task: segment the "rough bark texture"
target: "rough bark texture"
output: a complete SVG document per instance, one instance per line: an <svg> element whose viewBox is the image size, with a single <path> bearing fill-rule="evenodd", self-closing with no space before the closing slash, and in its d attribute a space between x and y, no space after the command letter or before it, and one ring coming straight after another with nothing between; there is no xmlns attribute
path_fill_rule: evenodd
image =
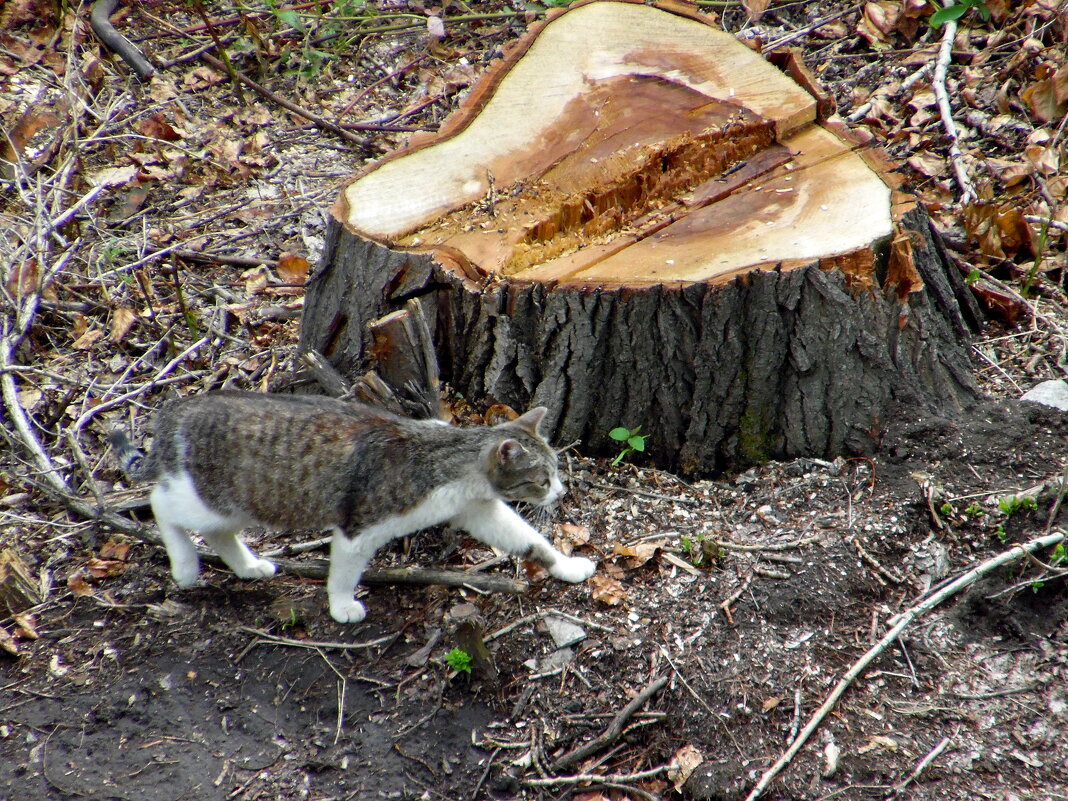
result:
<svg viewBox="0 0 1068 801"><path fill-rule="evenodd" d="M898 240L907 238L923 287L902 287L890 279L893 247L880 254L875 272L884 288L849 287L846 273L822 270L818 263L785 271L753 271L721 286L700 283L631 288L548 287L540 283L505 282L482 285L458 276L454 265L439 266L429 255L399 252L362 240L333 222L323 262L306 298L302 345L322 351L343 373L360 370L371 342L365 325L419 295L430 318L443 379L470 399L524 408L544 404L550 410L542 427L558 442L581 440L591 450L609 453L619 446L606 435L612 427L643 425L649 454L659 465L692 473L799 455L824 456L871 453L895 402L949 414L978 397L964 343L979 316L968 290L930 230L926 216L916 209L904 216Z"/></svg>

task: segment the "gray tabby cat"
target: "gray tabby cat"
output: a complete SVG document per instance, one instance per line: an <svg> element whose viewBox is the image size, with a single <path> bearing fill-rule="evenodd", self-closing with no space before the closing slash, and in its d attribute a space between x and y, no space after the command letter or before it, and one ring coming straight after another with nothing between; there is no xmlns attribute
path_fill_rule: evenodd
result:
<svg viewBox="0 0 1068 801"><path fill-rule="evenodd" d="M198 532L240 578L267 578L275 573L275 565L253 553L238 536L243 527L258 524L277 529L332 529L333 538L327 587L331 617L344 624L363 621L366 607L354 598L354 590L374 552L391 540L443 522L465 530L484 543L542 564L554 577L577 584L592 575L596 566L588 558L564 556L505 503L513 500L539 505L552 504L564 491L557 474L556 455L536 430L546 411L536 407L515 420L491 427L456 428L437 421L406 419L372 407L325 398L222 391L191 397L164 406L157 416L151 452L146 457L118 430L109 437L124 469L133 480L154 480L151 506L170 559L172 576L181 588L194 584L200 572L199 557L187 533Z"/></svg>

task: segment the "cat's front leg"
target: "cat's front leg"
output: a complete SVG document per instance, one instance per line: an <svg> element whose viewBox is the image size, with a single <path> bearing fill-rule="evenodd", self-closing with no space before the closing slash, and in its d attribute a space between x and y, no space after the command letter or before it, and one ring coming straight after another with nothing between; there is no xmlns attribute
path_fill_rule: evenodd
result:
<svg viewBox="0 0 1068 801"><path fill-rule="evenodd" d="M477 539L489 545L541 564L556 578L571 583L578 583L590 577L596 569L595 563L587 558L566 556L553 547L551 543L504 502L497 500L474 503L451 520L452 525L467 531Z"/></svg>
<svg viewBox="0 0 1068 801"><path fill-rule="evenodd" d="M390 525L378 525L351 534L338 528L333 529L330 563L327 582L328 599L331 616L339 623L359 623L366 618L366 610L364 604L354 598L355 590L369 561L377 550L397 534Z"/></svg>

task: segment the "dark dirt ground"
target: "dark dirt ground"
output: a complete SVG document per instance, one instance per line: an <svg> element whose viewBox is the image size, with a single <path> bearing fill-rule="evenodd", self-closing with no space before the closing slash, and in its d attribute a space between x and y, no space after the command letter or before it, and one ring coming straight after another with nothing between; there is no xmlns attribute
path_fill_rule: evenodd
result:
<svg viewBox="0 0 1068 801"><path fill-rule="evenodd" d="M927 590L1004 550L1064 526L1051 498L1068 466L1068 423L1062 413L1010 400L1040 379L1063 377L1067 314L1060 266L1044 268L1031 313L1013 327L995 321L975 338L976 373L994 400L953 420L899 413L872 459L797 460L696 481L570 452L563 459L569 491L546 530L562 544L601 562L596 580L574 588L536 575L524 597L406 586L369 589L367 624L344 628L326 615L321 582L286 575L254 584L211 569L202 588L175 590L161 550L67 511L48 494L5 417L0 458L0 547L16 547L47 596L28 619L0 618L20 654L0 657L0 801L91 799L600 799L678 798L742 799L853 663ZM24 21L3 48L40 39L41 63L4 75L6 102L25 104L34 78L43 97L78 96L93 110L76 147L60 143L37 191L5 195L4 220L31 231L91 185L71 178L128 162L124 131L163 109L181 134L174 151L145 151L141 185L117 186L81 222L68 267L38 313L30 343L19 352L20 401L50 456L81 496L130 499L102 445L103 420L140 420L168 391L270 387L292 364L301 296L284 282L237 264L152 260L131 278L122 267L170 244L254 258L296 251L314 263L327 208L341 179L418 128L435 128L482 66L522 29L523 17L500 3L446 10L509 14L475 23L450 22L445 51L427 44L421 4L378 4L417 16L415 30L359 38L312 83L280 68L262 78L275 92L335 114L385 72L393 77L362 97L358 119L387 121L358 147L332 138L260 100L238 114L227 85L179 61L142 91L123 67L83 40L49 40ZM766 794L771 799L884 799L923 765L898 798L1068 799L1068 588L1061 574L1021 558L917 621L863 673ZM846 114L872 90L915 70L907 55L926 43L893 31L882 53L854 33L855 12L842 35L806 35L796 41ZM473 568L491 560L490 552L452 533L430 532L382 551L377 563ZM476 604L485 624L498 679L452 671L443 657L457 642L447 615L460 603ZM207 40L144 38L195 21L174 4L150 3L124 13L122 28L157 59L174 58ZM745 26L737 6L722 10L725 28L775 39L839 8L827 2L784 5L758 26ZM871 115L863 121L898 158L945 151L929 120L914 131ZM669 680L596 754L557 771L552 762L605 731L636 693L660 676ZM587 636L561 653L537 616L553 609L579 620ZM106 75L87 96L69 80L34 73L73 52L82 60L64 75ZM260 61L276 67L302 45L263 26ZM1011 283L1023 273L1006 239L1001 260L963 255ZM78 426L95 401L144 385L147 391ZM1041 485L1036 508L1006 514L998 499ZM951 243L967 241L967 224L929 200ZM1020 12L1001 27L1042 39L1044 18ZM906 176L919 191L952 195L952 181L912 171ZM982 141L989 155L1005 158L1024 145L1020 133ZM165 376L160 368L207 330L209 342ZM147 307L131 330L117 333L117 309ZM1012 41L989 66L1005 79ZM890 92L899 119L921 113ZM524 567L499 561L486 571L525 574ZM86 455L74 453L64 432L73 430ZM262 551L289 540L260 534ZM233 9L210 5L214 19Z"/></svg>

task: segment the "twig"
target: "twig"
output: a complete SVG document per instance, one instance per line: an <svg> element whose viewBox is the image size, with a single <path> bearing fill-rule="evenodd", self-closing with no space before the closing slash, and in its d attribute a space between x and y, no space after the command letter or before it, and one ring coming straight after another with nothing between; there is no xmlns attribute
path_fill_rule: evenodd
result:
<svg viewBox="0 0 1068 801"><path fill-rule="evenodd" d="M931 71L931 63L926 64L903 80L898 91L904 91L910 88L914 84L926 76ZM873 103L868 101L856 109L848 115L847 120L851 122L856 122L863 118L872 107Z"/></svg>
<svg viewBox="0 0 1068 801"><path fill-rule="evenodd" d="M588 774L582 774L533 779L527 779L522 782L526 785L533 787L543 787L584 782L610 783L623 784L654 777L663 773L670 769L671 765L662 765L654 768L629 774L610 774L606 775Z"/></svg>
<svg viewBox="0 0 1068 801"><path fill-rule="evenodd" d="M279 645L312 649L337 650L356 650L370 648L395 640L397 635L393 634L369 641L357 643L329 642L324 642L294 639L272 634L266 631L252 627L244 626L239 626L237 630L258 636L261 641Z"/></svg>
<svg viewBox="0 0 1068 801"><path fill-rule="evenodd" d="M918 617L928 612L981 577L1008 563L1017 561L1026 554L1057 544L1065 539L1063 531L1030 541L1025 544L1019 544L973 568L897 616L892 627L877 644L867 651L850 669L838 683L783 754L762 776L744 801L755 801L798 752L856 678Z"/></svg>
<svg viewBox="0 0 1068 801"><path fill-rule="evenodd" d="M937 102L944 131L950 140L949 157L958 185L962 193L959 200L961 207L976 200L976 192L963 164L963 156L959 146L959 139L946 87L946 82L948 67L952 57L952 48L958 26L956 20L948 20L944 25L943 35L933 74L932 86ZM944 0L944 6L952 5L952 0Z"/></svg>
<svg viewBox="0 0 1068 801"><path fill-rule="evenodd" d="M270 91L238 70L234 70L233 75L238 80L269 100L308 120L317 126L338 136L362 148L366 143L364 139L325 119ZM216 69L228 72L227 66L221 61L208 53L203 53L198 57Z"/></svg>
<svg viewBox="0 0 1068 801"><path fill-rule="evenodd" d="M716 713L695 691L680 671L670 656L666 648L660 644L659 649L684 687L691 695L709 714L716 715Z"/></svg>
<svg viewBox="0 0 1068 801"><path fill-rule="evenodd" d="M665 686L669 680L669 676L662 676L649 684L617 714L603 733L584 745L560 757L552 764L551 769L555 772L563 770L593 754L612 743L619 737L626 722L634 713ZM612 780L608 777L597 777L597 780Z"/></svg>
<svg viewBox="0 0 1068 801"><path fill-rule="evenodd" d="M78 433L88 421L97 414L122 404L148 391L171 372L185 359L210 341L210 337L202 337L171 360L158 371L154 377L134 390L87 409L75 422L71 427L72 432Z"/></svg>
<svg viewBox="0 0 1068 801"><path fill-rule="evenodd" d="M886 800L900 795L906 789L909 784L915 780L925 768L944 751L951 741L951 737L945 737L920 761L908 777L899 783L894 785L886 796Z"/></svg>
<svg viewBox="0 0 1068 801"><path fill-rule="evenodd" d="M855 4L845 9L820 19L767 44L760 51L766 53L786 45L805 35L841 18L855 11L859 8L859 4Z"/></svg>
<svg viewBox="0 0 1068 801"><path fill-rule="evenodd" d="M729 550L743 552L782 551L795 549L811 543L817 541L819 537L808 537L793 541L784 543L773 543L753 545L745 545L734 543L729 541L713 540L713 544L724 549Z"/></svg>

